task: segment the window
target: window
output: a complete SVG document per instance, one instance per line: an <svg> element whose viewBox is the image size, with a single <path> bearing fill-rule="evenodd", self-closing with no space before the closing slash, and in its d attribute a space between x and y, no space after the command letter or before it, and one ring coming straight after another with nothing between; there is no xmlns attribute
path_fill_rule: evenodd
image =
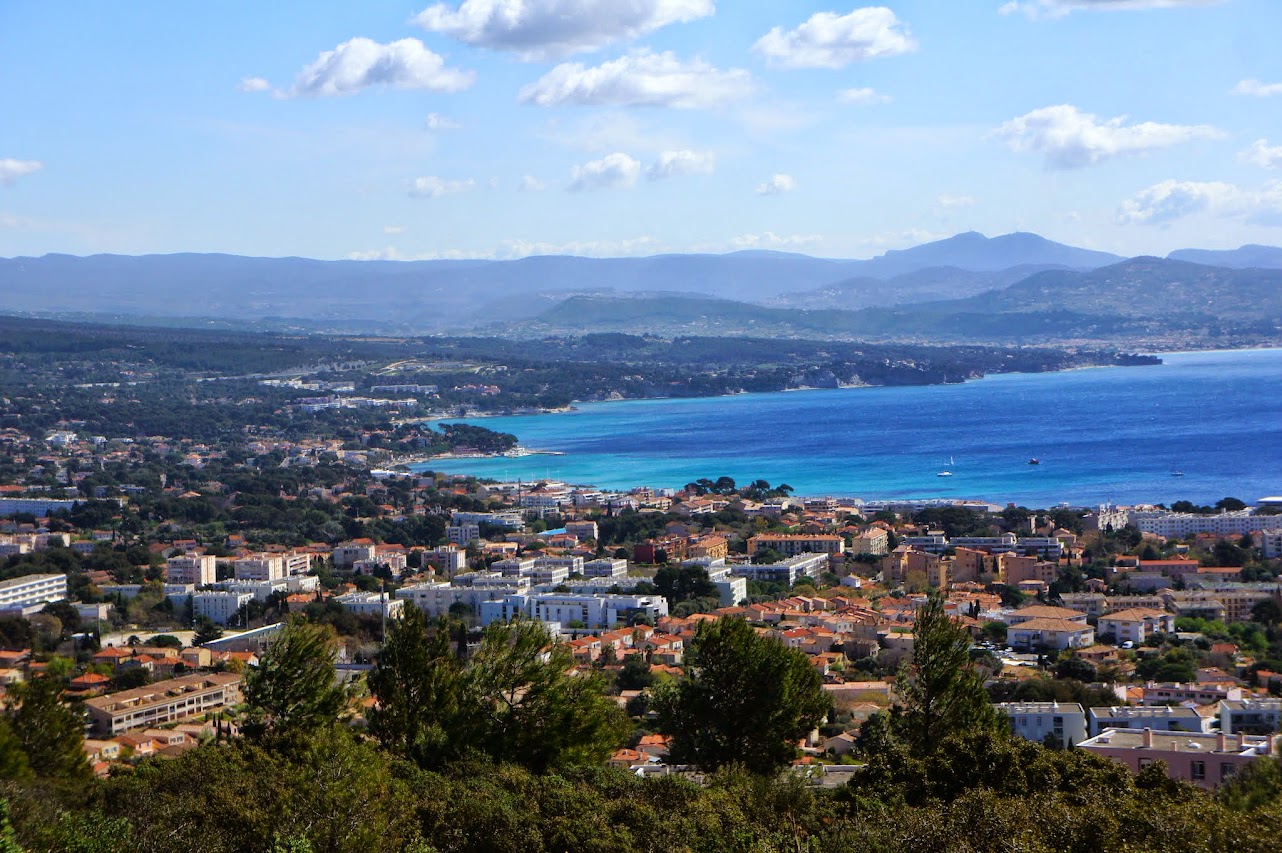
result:
<svg viewBox="0 0 1282 853"><path fill-rule="evenodd" d="M1195 781L1205 780L1206 775L1205 761L1199 760L1195 760L1191 762L1190 771L1190 778Z"/></svg>
<svg viewBox="0 0 1282 853"><path fill-rule="evenodd" d="M1152 765L1155 759L1146 757L1140 757L1138 765L1140 769L1142 769Z"/></svg>
<svg viewBox="0 0 1282 853"><path fill-rule="evenodd" d="M1236 765L1229 763L1221 763L1220 772L1220 781L1222 782L1227 780L1233 776L1237 769Z"/></svg>

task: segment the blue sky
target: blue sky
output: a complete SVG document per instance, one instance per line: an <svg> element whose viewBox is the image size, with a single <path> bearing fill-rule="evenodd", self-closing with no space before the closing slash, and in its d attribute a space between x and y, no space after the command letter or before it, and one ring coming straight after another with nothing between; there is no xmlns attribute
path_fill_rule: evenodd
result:
<svg viewBox="0 0 1282 853"><path fill-rule="evenodd" d="M0 255L201 252L346 258L516 257L544 252L610 256L759 248L862 258L973 228L991 235L1019 230L1128 255L1282 241L1282 1L1262 0L905 0L885 6L739 0L457 0L447 2L137 3L3 3L0 13Z"/></svg>

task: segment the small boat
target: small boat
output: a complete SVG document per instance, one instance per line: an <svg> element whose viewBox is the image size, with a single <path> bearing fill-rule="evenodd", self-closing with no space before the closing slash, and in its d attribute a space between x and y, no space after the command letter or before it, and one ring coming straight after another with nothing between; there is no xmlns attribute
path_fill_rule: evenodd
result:
<svg viewBox="0 0 1282 853"><path fill-rule="evenodd" d="M1184 476L1184 472L1182 471L1175 470L1171 472L1171 476L1176 477L1180 477Z"/></svg>
<svg viewBox="0 0 1282 853"><path fill-rule="evenodd" d="M1040 465L1040 460L1034 457L1029 459L1027 464L1032 465Z"/></svg>
<svg viewBox="0 0 1282 853"><path fill-rule="evenodd" d="M951 469L954 465L954 461L951 456L949 462L949 466L947 469L937 472L936 477L950 477L953 475Z"/></svg>

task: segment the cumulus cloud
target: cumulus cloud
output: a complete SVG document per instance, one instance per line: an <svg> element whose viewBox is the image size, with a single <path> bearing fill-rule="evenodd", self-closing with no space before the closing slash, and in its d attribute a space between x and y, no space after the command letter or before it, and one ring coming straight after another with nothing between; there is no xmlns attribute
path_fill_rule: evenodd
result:
<svg viewBox="0 0 1282 853"><path fill-rule="evenodd" d="M730 246L736 250L765 249L796 249L810 247L822 242L824 238L820 235L780 235L769 231L758 234L746 234L737 236L730 239Z"/></svg>
<svg viewBox="0 0 1282 853"><path fill-rule="evenodd" d="M425 120L425 127L431 131L447 131L460 129L463 126L458 122L450 118L434 112L429 114Z"/></svg>
<svg viewBox="0 0 1282 853"><path fill-rule="evenodd" d="M786 68L841 68L853 62L893 56L913 51L917 45L893 11L885 7L868 7L855 10L843 16L830 12L817 13L791 31L776 26L757 41L752 49L765 57L770 65Z"/></svg>
<svg viewBox="0 0 1282 853"><path fill-rule="evenodd" d="M893 99L889 96L879 93L870 87L860 87L841 90L837 93L838 100L843 103L855 105L867 105L883 103L888 103Z"/></svg>
<svg viewBox="0 0 1282 853"><path fill-rule="evenodd" d="M624 153L617 152L573 168L568 189L572 191L613 188L629 188L635 185L642 169L641 162Z"/></svg>
<svg viewBox="0 0 1282 853"><path fill-rule="evenodd" d="M755 191L757 195L764 196L780 195L793 191L796 187L796 180L788 174L779 173L774 175L767 181L758 185Z"/></svg>
<svg viewBox="0 0 1282 853"><path fill-rule="evenodd" d="M427 176L415 179L409 191L411 197L428 199L467 192L475 188L475 183L474 179L458 180L444 180L436 176Z"/></svg>
<svg viewBox="0 0 1282 853"><path fill-rule="evenodd" d="M10 186L19 178L33 173L43 168L43 162L32 160L21 160L9 158L0 158L0 185Z"/></svg>
<svg viewBox="0 0 1282 853"><path fill-rule="evenodd" d="M671 52L657 53L641 50L594 67L587 67L578 63L563 63L519 91L519 101L545 107L565 105L592 106L641 106L692 109L710 108L751 94L753 86L751 75L743 69L720 70L701 60L683 61Z"/></svg>
<svg viewBox="0 0 1282 853"><path fill-rule="evenodd" d="M284 97L348 95L373 86L387 86L398 89L455 92L468 88L474 80L474 73L446 67L443 57L426 48L419 39L409 38L382 44L361 36L342 43L332 50L321 53L316 60L300 71L293 86Z"/></svg>
<svg viewBox="0 0 1282 853"><path fill-rule="evenodd" d="M519 190L524 191L542 191L548 189L548 183L530 175L524 175L518 186Z"/></svg>
<svg viewBox="0 0 1282 853"><path fill-rule="evenodd" d="M1221 139L1224 135L1222 131L1206 125L1188 126L1144 122L1128 125L1126 115L1101 121L1096 115L1082 112L1072 105L1058 105L1038 109L1004 123L995 132L997 136L1004 138L1011 149L1018 152L1034 152L1043 154L1047 168L1069 169L1089 166L1114 157L1146 154L1151 151L1201 139Z"/></svg>
<svg viewBox="0 0 1282 853"><path fill-rule="evenodd" d="M711 174L715 168L715 156L710 152L702 152L691 150L671 150L662 152L657 160L647 170L647 177L651 180L659 180L689 174Z"/></svg>
<svg viewBox="0 0 1282 853"><path fill-rule="evenodd" d="M243 92L252 93L260 92L269 90L271 87L270 83L264 78L251 76L242 78L238 85L239 90Z"/></svg>
<svg viewBox="0 0 1282 853"><path fill-rule="evenodd" d="M1164 225L1186 216L1203 213L1215 216L1242 219L1257 225L1282 225L1282 181L1271 181L1254 190L1227 183L1166 180L1143 190L1123 203L1118 218L1123 223Z"/></svg>
<svg viewBox="0 0 1282 853"><path fill-rule="evenodd" d="M415 23L427 30L444 34L471 45L514 52L525 60L540 60L596 50L611 43L641 36L673 23L685 23L713 15L716 8L713 0L465 0L455 9L443 3L433 4L414 18Z"/></svg>
<svg viewBox="0 0 1282 853"><path fill-rule="evenodd" d="M1269 146L1266 140L1260 139L1255 142L1247 149L1239 154L1239 160L1244 163L1268 169L1282 169L1282 146Z"/></svg>
<svg viewBox="0 0 1282 853"><path fill-rule="evenodd" d="M1264 83L1257 79L1245 79L1238 82L1232 90L1232 94L1260 97L1268 97L1282 94L1282 83Z"/></svg>
<svg viewBox="0 0 1282 853"><path fill-rule="evenodd" d="M941 194L937 198L935 203L937 207L945 209L968 207L975 205L977 200L974 197L966 195L961 195Z"/></svg>
<svg viewBox="0 0 1282 853"><path fill-rule="evenodd" d="M998 12L1004 15L1022 13L1033 19L1049 18L1054 19L1062 18L1077 10L1102 10L1111 11L1165 9L1217 5L1225 0L1011 0L999 7Z"/></svg>

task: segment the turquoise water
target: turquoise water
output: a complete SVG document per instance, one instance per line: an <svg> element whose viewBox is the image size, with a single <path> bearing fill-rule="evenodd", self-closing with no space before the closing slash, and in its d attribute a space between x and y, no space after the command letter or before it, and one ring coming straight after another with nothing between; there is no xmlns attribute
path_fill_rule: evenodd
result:
<svg viewBox="0 0 1282 853"><path fill-rule="evenodd" d="M894 498L956 497L1044 506L1060 503L1213 501L1231 495L1248 501L1282 493L1282 349L1166 354L1162 366L1085 369L1061 373L996 375L961 385L825 390L674 400L652 400L583 404L570 413L481 419L472 422L517 435L523 446L565 453L516 459L440 460L418 468L504 479L554 479L615 489L637 486L678 487L698 478L728 475L743 483L759 478L792 485L798 494Z"/></svg>

